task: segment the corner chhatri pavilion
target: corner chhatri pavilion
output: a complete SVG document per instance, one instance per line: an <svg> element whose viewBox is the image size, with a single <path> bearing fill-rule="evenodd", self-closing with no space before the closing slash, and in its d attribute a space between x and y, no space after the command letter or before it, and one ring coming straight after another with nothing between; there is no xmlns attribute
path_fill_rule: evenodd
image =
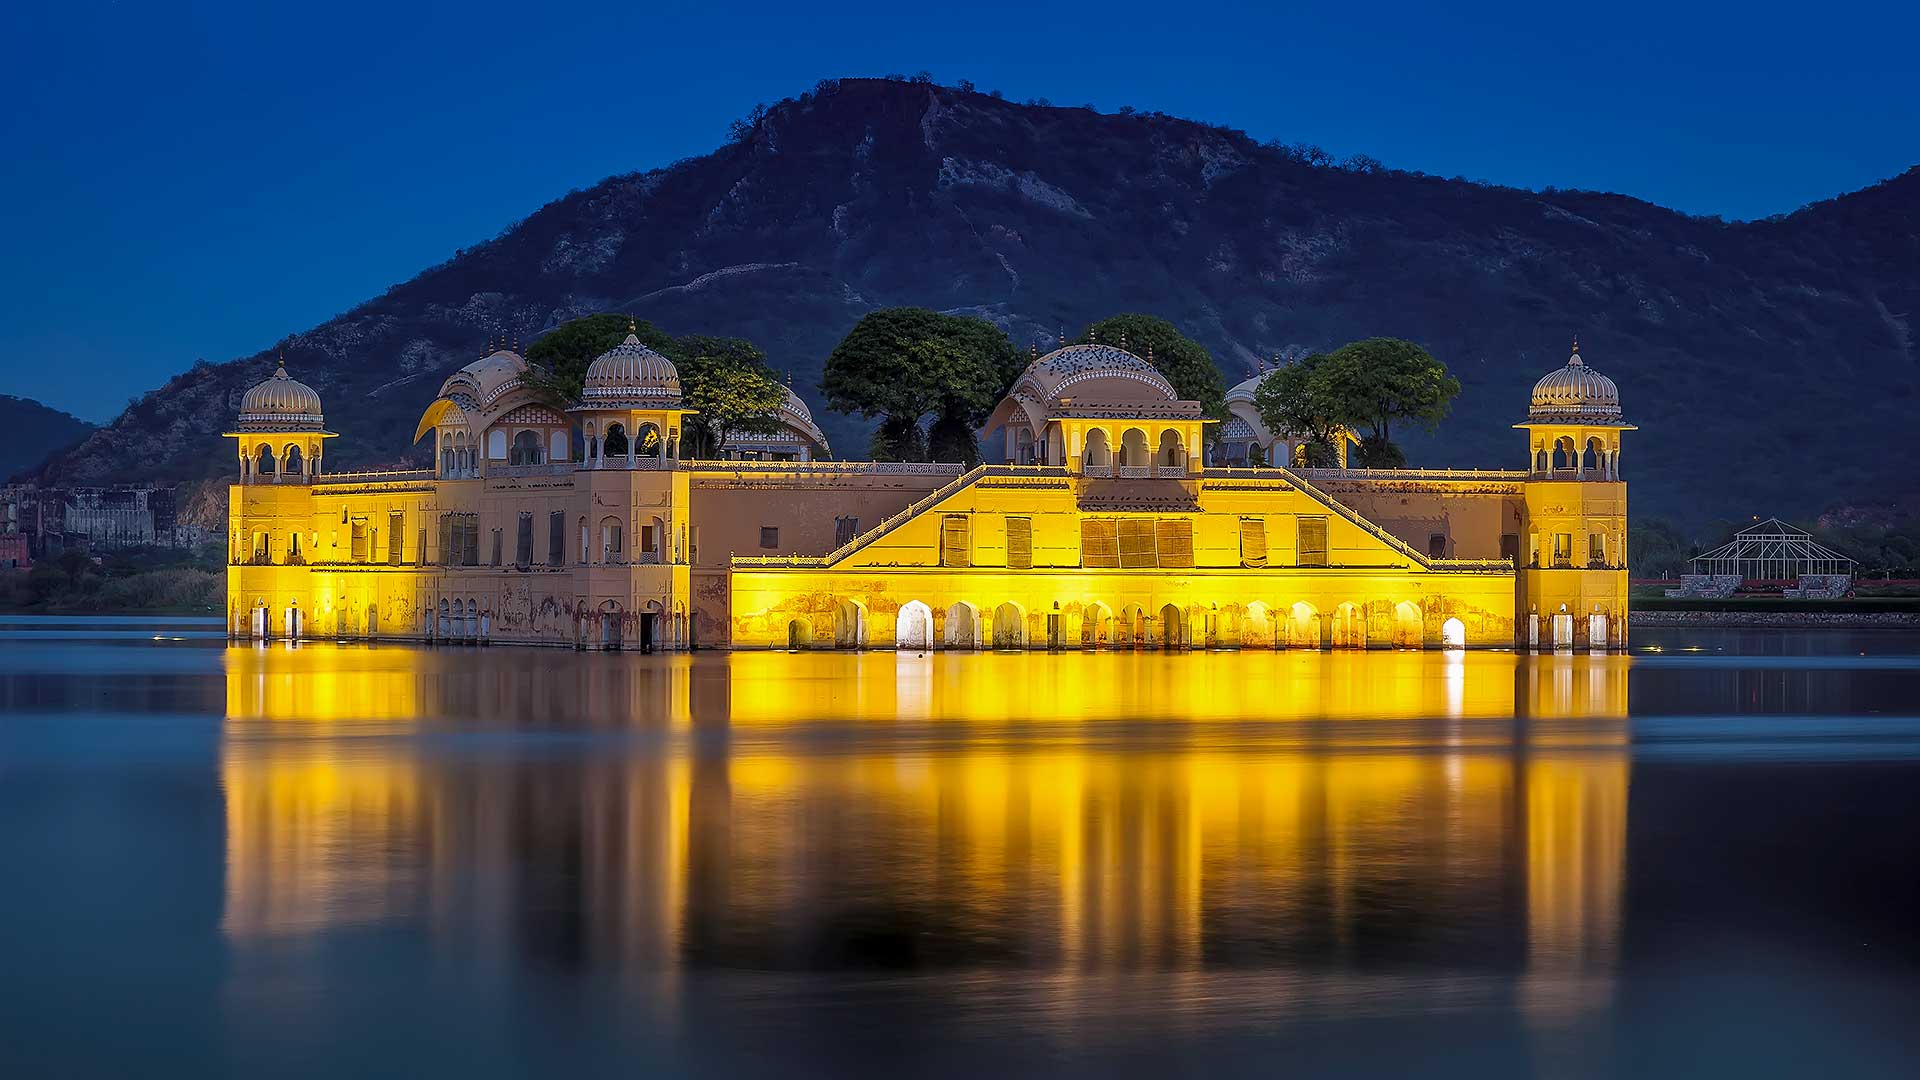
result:
<svg viewBox="0 0 1920 1080"><path fill-rule="evenodd" d="M434 469L361 473L322 472L326 429L319 395L281 369L244 396L235 430L239 479L231 495L230 631L238 637L349 638L567 645L584 648L1253 648L1624 647L1627 630L1626 495L1619 467L1623 417L1616 385L1574 356L1537 383L1523 430L1529 467L1517 471L1207 466L1202 406L1181 398L1148 359L1109 344L1072 345L1035 358L992 414L983 435L1005 460L979 466L835 461L804 403L789 390L776 434L731 438L728 460L683 459L682 421L689 414L673 363L631 336L590 365L579 403L557 410L527 382L527 361L501 348L447 378L414 434L434 438ZM1253 378L1229 393L1232 416L1212 443L1221 461L1295 461L1295 449L1251 412Z"/></svg>

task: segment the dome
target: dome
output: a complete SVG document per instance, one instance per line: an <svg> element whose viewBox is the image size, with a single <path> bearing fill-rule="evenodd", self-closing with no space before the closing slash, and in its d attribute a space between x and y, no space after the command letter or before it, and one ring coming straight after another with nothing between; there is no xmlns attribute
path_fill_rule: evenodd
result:
<svg viewBox="0 0 1920 1080"><path fill-rule="evenodd" d="M785 389L785 399L779 410L779 418L786 425L815 443L822 452L830 452L826 437L814 420L806 403L788 385Z"/></svg>
<svg viewBox="0 0 1920 1080"><path fill-rule="evenodd" d="M1243 403L1249 405L1253 404L1254 394L1260 384L1270 372L1263 371L1252 375L1235 385L1226 392L1225 400L1228 404Z"/></svg>
<svg viewBox="0 0 1920 1080"><path fill-rule="evenodd" d="M1161 373L1148 361L1124 349L1105 344L1077 344L1057 349L1034 360L1023 376L1021 382L1030 382L1041 397L1054 398L1074 394L1098 398L1113 397L1132 399L1146 397L1169 401L1177 400L1179 396Z"/></svg>
<svg viewBox="0 0 1920 1080"><path fill-rule="evenodd" d="M238 421L242 430L271 431L320 431L324 424L322 404L318 395L311 387L290 377L282 362L271 377L248 390L241 399Z"/></svg>
<svg viewBox="0 0 1920 1080"><path fill-rule="evenodd" d="M482 406L490 405L506 392L518 386L528 369L528 363L516 352L502 348L465 366L447 379L441 387L440 397L452 397L464 392Z"/></svg>
<svg viewBox="0 0 1920 1080"><path fill-rule="evenodd" d="M581 403L587 407L679 408L683 399L678 372L670 360L640 342L631 325L630 332L620 344L595 359L586 372Z"/></svg>
<svg viewBox="0 0 1920 1080"><path fill-rule="evenodd" d="M1579 354L1577 343L1565 367L1551 372L1537 382L1533 389L1529 414L1530 421L1556 421L1619 424L1623 415L1617 386L1611 379L1586 366Z"/></svg>

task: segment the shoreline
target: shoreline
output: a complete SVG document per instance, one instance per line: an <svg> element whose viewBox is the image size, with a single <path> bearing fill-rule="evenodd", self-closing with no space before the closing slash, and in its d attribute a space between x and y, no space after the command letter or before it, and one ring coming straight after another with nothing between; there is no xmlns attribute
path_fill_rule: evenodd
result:
<svg viewBox="0 0 1920 1080"><path fill-rule="evenodd" d="M1665 611L1629 610L1629 628L1704 626L1745 628L1848 629L1893 629L1920 628L1920 612L1904 611L1860 611L1856 612L1711 610L1707 611Z"/></svg>

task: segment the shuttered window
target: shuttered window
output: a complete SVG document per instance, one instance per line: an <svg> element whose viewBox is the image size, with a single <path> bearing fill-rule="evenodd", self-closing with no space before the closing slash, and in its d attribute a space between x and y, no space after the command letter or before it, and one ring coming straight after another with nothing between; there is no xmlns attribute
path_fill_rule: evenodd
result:
<svg viewBox="0 0 1920 1080"><path fill-rule="evenodd" d="M1245 567L1256 568L1268 566L1268 549L1264 518L1243 518L1240 522L1241 563Z"/></svg>
<svg viewBox="0 0 1920 1080"><path fill-rule="evenodd" d="M1117 520L1110 518L1088 518L1082 520L1081 565L1086 568L1116 568L1120 565L1117 532Z"/></svg>
<svg viewBox="0 0 1920 1080"><path fill-rule="evenodd" d="M943 515L941 537L941 565L947 567L970 567L970 518L963 514Z"/></svg>
<svg viewBox="0 0 1920 1080"><path fill-rule="evenodd" d="M1154 522L1159 566L1167 568L1192 568L1195 564L1193 547L1192 522L1186 519L1161 518Z"/></svg>
<svg viewBox="0 0 1920 1080"><path fill-rule="evenodd" d="M517 517L516 532L515 566L522 569L530 567L533 559L533 543L534 535L533 514L529 512L520 512Z"/></svg>
<svg viewBox="0 0 1920 1080"><path fill-rule="evenodd" d="M549 514L549 543L547 563L553 566L564 565L565 557L566 520L563 512L554 511Z"/></svg>
<svg viewBox="0 0 1920 1080"><path fill-rule="evenodd" d="M1328 519L1323 516L1301 516L1297 523L1297 563L1301 566L1328 566Z"/></svg>
<svg viewBox="0 0 1920 1080"><path fill-rule="evenodd" d="M389 513L388 554L388 563L398 565L403 561L404 525L404 512L396 512Z"/></svg>
<svg viewBox="0 0 1920 1080"><path fill-rule="evenodd" d="M350 546L350 557L352 562L359 563L366 562L369 557L369 538L367 524L361 520L355 520L351 523Z"/></svg>
<svg viewBox="0 0 1920 1080"><path fill-rule="evenodd" d="M1031 568L1033 564L1032 523L1029 517L1007 517L1006 522L1007 564L1008 568L1023 569Z"/></svg>
<svg viewBox="0 0 1920 1080"><path fill-rule="evenodd" d="M1119 521L1119 551L1121 568L1152 568L1158 565L1156 550L1154 519L1149 518L1124 518Z"/></svg>

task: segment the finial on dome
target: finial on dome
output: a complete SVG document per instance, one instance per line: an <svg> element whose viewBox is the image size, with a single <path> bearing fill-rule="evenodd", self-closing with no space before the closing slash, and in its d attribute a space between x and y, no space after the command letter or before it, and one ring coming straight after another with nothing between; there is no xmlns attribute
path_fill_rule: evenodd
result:
<svg viewBox="0 0 1920 1080"><path fill-rule="evenodd" d="M1097 329L1095 325L1090 324L1087 334L1090 342L1097 345L1099 341Z"/></svg>
<svg viewBox="0 0 1920 1080"><path fill-rule="evenodd" d="M1572 353L1568 362L1569 366L1584 366L1583 361L1579 354L1579 345L1577 333L1573 336L1572 349Z"/></svg>
<svg viewBox="0 0 1920 1080"><path fill-rule="evenodd" d="M284 359L284 350L283 348L278 351L277 358L277 369L273 377L285 379L290 377L286 371Z"/></svg>
<svg viewBox="0 0 1920 1080"><path fill-rule="evenodd" d="M1037 341L1030 341L1030 359L1037 359L1039 355L1039 351Z"/></svg>
<svg viewBox="0 0 1920 1080"><path fill-rule="evenodd" d="M1154 362L1154 349L1152 343L1149 341L1147 348L1147 354L1146 358L1151 366Z"/></svg>
<svg viewBox="0 0 1920 1080"><path fill-rule="evenodd" d="M637 323L631 316L629 319L628 331L629 335L633 335L637 336Z"/></svg>
<svg viewBox="0 0 1920 1080"><path fill-rule="evenodd" d="M790 368L786 370L785 377L786 386L790 389L793 384L793 378L792 371Z"/></svg>
<svg viewBox="0 0 1920 1080"><path fill-rule="evenodd" d="M1120 346L1123 350L1127 349L1129 344L1128 340L1128 336L1124 329L1120 332Z"/></svg>

